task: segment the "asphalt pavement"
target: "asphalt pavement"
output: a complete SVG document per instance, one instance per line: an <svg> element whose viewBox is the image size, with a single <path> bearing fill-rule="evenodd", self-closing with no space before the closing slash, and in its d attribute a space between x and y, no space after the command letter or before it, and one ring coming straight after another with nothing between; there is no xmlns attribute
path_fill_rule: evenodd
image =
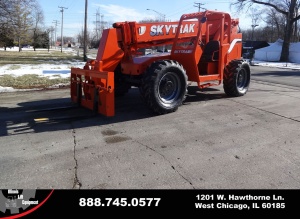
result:
<svg viewBox="0 0 300 219"><path fill-rule="evenodd" d="M252 80L259 81L268 82L279 85L286 85L294 87L300 87L300 70L298 69L290 69L274 67L265 67L255 65L251 67L252 73Z"/></svg>

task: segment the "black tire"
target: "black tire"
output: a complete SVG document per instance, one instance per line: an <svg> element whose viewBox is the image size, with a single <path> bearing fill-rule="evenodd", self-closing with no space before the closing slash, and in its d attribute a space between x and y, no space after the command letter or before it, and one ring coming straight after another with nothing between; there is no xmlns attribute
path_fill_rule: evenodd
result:
<svg viewBox="0 0 300 219"><path fill-rule="evenodd" d="M250 67L248 63L242 60L232 60L225 68L224 74L223 87L225 92L228 96L235 97L242 96L246 94L249 88L251 76Z"/></svg>
<svg viewBox="0 0 300 219"><path fill-rule="evenodd" d="M140 90L143 99L148 107L152 110L157 114L164 114L176 111L183 102L187 93L187 77L186 72L182 65L175 61L171 60L161 60L153 63L147 69L143 78Z"/></svg>
<svg viewBox="0 0 300 219"><path fill-rule="evenodd" d="M122 74L121 69L121 65L118 65L115 70L114 73L115 92L115 94L116 98L117 97L125 95L129 90L131 87L131 85L124 80L124 76Z"/></svg>

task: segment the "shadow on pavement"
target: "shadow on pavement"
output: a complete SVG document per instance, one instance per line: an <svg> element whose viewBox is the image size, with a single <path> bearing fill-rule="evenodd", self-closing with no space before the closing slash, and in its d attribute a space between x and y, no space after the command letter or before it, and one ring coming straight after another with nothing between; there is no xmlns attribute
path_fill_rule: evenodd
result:
<svg viewBox="0 0 300 219"><path fill-rule="evenodd" d="M279 77L283 77L281 76L288 77L294 77L298 76L299 78L300 74L300 70L296 70L286 69L283 71L283 69L277 68L272 71L270 71L262 73L252 73L251 76L268 77L268 76Z"/></svg>
<svg viewBox="0 0 300 219"><path fill-rule="evenodd" d="M141 98L137 88L132 88L129 93L121 97L116 98L115 103L115 117L108 117L95 113L88 109L74 105L69 98L59 98L48 100L44 100L19 103L17 108L0 107L0 136L9 136L21 134L47 132L81 128L94 126L98 126L142 119L158 116L146 107ZM184 106L194 102L207 101L217 99L226 98L228 97L217 89L207 88L201 91L196 87L188 87L190 88Z"/></svg>

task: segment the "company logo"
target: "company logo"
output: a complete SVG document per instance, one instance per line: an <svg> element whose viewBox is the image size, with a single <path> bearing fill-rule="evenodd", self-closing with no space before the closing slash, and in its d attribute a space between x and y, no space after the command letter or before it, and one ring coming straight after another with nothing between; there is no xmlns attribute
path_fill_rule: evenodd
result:
<svg viewBox="0 0 300 219"><path fill-rule="evenodd" d="M151 30L150 35L153 36L165 35L174 34L176 33L178 26L177 24L172 24L174 25L155 25L151 26ZM182 34L189 33L193 33L195 32L194 27L195 29L195 24L185 24L180 26L180 33Z"/></svg>
<svg viewBox="0 0 300 219"><path fill-rule="evenodd" d="M177 54L189 54L193 52L193 50L175 50L174 53Z"/></svg>
<svg viewBox="0 0 300 219"><path fill-rule="evenodd" d="M19 213L20 209L26 210L25 209L32 205L37 205L40 203L37 201L30 201L30 199L34 199L36 194L36 190L24 190L11 189L7 190L1 190L0 193L0 211L4 213L8 210L10 210L10 214L15 214Z"/></svg>
<svg viewBox="0 0 300 219"><path fill-rule="evenodd" d="M139 27L138 31L139 33L139 35L144 35L146 31L146 26L143 26Z"/></svg>

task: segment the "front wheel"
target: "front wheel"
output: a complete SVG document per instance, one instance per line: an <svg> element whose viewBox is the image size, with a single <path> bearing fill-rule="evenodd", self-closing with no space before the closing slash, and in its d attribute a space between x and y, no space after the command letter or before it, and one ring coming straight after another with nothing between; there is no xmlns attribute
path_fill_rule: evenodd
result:
<svg viewBox="0 0 300 219"><path fill-rule="evenodd" d="M251 75L250 68L249 64L247 62L240 60L232 60L225 68L224 75L223 86L225 93L229 96L235 97L242 96L246 94L249 88Z"/></svg>
<svg viewBox="0 0 300 219"><path fill-rule="evenodd" d="M148 107L158 114L163 114L173 112L177 110L184 100L187 92L187 76L185 71L183 67L178 62L171 60L162 60L153 63L146 71L142 81L141 88L141 94Z"/></svg>

